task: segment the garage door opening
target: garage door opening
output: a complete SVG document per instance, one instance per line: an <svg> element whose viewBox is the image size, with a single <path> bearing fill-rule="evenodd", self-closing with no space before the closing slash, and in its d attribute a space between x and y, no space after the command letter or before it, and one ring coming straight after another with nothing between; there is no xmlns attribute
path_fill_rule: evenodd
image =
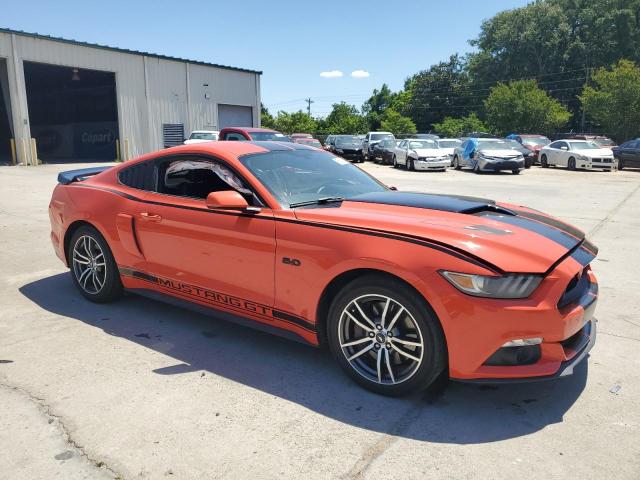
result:
<svg viewBox="0 0 640 480"><path fill-rule="evenodd" d="M218 123L220 128L231 127L253 127L253 112L252 107L224 104L218 104Z"/></svg>
<svg viewBox="0 0 640 480"><path fill-rule="evenodd" d="M116 94L115 74L111 72L56 66L32 62L24 62L24 71L31 132L31 136L36 139L39 159L45 162L113 161L116 157L116 140L118 136L118 118Z"/></svg>
<svg viewBox="0 0 640 480"><path fill-rule="evenodd" d="M6 59L0 58L0 164L7 164L11 163L11 151L10 142L13 137L13 126L12 122L7 69Z"/></svg>

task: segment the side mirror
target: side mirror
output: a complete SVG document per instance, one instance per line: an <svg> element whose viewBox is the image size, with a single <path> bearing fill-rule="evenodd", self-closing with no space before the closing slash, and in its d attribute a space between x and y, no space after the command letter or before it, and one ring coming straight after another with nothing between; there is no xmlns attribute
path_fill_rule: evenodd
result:
<svg viewBox="0 0 640 480"><path fill-rule="evenodd" d="M569 147L563 146L559 148L561 148L561 149L566 151L570 150L567 148Z"/></svg>
<svg viewBox="0 0 640 480"><path fill-rule="evenodd" d="M248 203L237 191L231 190L224 191L218 191L209 193L206 199L206 207L212 209L236 209L243 210L248 207Z"/></svg>

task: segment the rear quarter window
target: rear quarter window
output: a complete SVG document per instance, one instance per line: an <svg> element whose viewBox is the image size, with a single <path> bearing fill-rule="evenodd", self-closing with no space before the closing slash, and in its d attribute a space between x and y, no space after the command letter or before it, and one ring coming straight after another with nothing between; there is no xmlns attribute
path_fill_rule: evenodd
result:
<svg viewBox="0 0 640 480"><path fill-rule="evenodd" d="M142 162L123 169L119 172L118 177L119 181L124 185L136 189L151 191L154 191L154 166L152 161L145 161L147 162Z"/></svg>

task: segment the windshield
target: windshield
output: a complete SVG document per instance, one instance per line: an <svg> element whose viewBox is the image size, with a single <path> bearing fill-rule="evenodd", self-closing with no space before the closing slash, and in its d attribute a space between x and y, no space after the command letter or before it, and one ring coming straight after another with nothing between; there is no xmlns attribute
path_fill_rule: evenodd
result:
<svg viewBox="0 0 640 480"><path fill-rule="evenodd" d="M370 140L373 141L378 141L387 138L392 138L394 137L390 134L376 133L372 134L371 133Z"/></svg>
<svg viewBox="0 0 640 480"><path fill-rule="evenodd" d="M593 142L603 147L606 147L615 146L615 142L613 140L606 138L597 138L599 139L594 139Z"/></svg>
<svg viewBox="0 0 640 480"><path fill-rule="evenodd" d="M460 140L439 140L438 143L440 148L454 148L458 146L462 143Z"/></svg>
<svg viewBox="0 0 640 480"><path fill-rule="evenodd" d="M525 149L522 144L515 140L507 139L509 140L505 140L505 144L506 143L508 148L520 150L525 150Z"/></svg>
<svg viewBox="0 0 640 480"><path fill-rule="evenodd" d="M587 141L585 142L568 142L571 150L583 150L598 149L603 148L594 142Z"/></svg>
<svg viewBox="0 0 640 480"><path fill-rule="evenodd" d="M509 149L513 148L505 141L501 141L494 140L490 141L482 141L478 142L478 148L486 150L494 150Z"/></svg>
<svg viewBox="0 0 640 480"><path fill-rule="evenodd" d="M189 139L210 140L217 140L217 135L213 133L209 132L192 132L192 133L189 138Z"/></svg>
<svg viewBox="0 0 640 480"><path fill-rule="evenodd" d="M532 137L534 138L527 137L523 137L522 140L523 145L528 146L545 146L551 143L551 142L548 138L544 137Z"/></svg>
<svg viewBox="0 0 640 480"><path fill-rule="evenodd" d="M363 142L361 140L354 136L341 136L336 138L336 145L359 145Z"/></svg>
<svg viewBox="0 0 640 480"><path fill-rule="evenodd" d="M321 147L322 146L319 140L311 138L297 138L295 143L317 147Z"/></svg>
<svg viewBox="0 0 640 480"><path fill-rule="evenodd" d="M365 193L386 191L386 187L349 162L324 151L301 149L290 151L273 151L242 156L240 161L272 194L282 206L288 207L292 204L317 200L329 197L339 197L346 198Z"/></svg>
<svg viewBox="0 0 640 480"><path fill-rule="evenodd" d="M435 141L431 140L411 140L409 143L408 148L411 149L435 149L439 148L437 143Z"/></svg>
<svg viewBox="0 0 640 480"><path fill-rule="evenodd" d="M254 141L272 141L291 142L292 140L287 136L281 133L275 132L250 132L249 134Z"/></svg>

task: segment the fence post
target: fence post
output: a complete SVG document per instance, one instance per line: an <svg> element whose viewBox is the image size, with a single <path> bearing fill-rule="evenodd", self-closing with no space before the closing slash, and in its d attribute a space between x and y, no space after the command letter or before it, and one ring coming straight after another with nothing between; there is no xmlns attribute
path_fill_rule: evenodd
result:
<svg viewBox="0 0 640 480"><path fill-rule="evenodd" d="M12 165L17 165L17 160L16 149L15 140L16 139L12 138L10 140L11 155L12 161Z"/></svg>
<svg viewBox="0 0 640 480"><path fill-rule="evenodd" d="M119 139L117 139L115 140L116 152L116 156L115 160L116 162L120 162L122 161L120 155L120 146Z"/></svg>
<svg viewBox="0 0 640 480"><path fill-rule="evenodd" d="M31 138L31 149L32 161L32 165L36 165L36 166L40 164L39 159L38 161L37 148L36 140L35 138Z"/></svg>

